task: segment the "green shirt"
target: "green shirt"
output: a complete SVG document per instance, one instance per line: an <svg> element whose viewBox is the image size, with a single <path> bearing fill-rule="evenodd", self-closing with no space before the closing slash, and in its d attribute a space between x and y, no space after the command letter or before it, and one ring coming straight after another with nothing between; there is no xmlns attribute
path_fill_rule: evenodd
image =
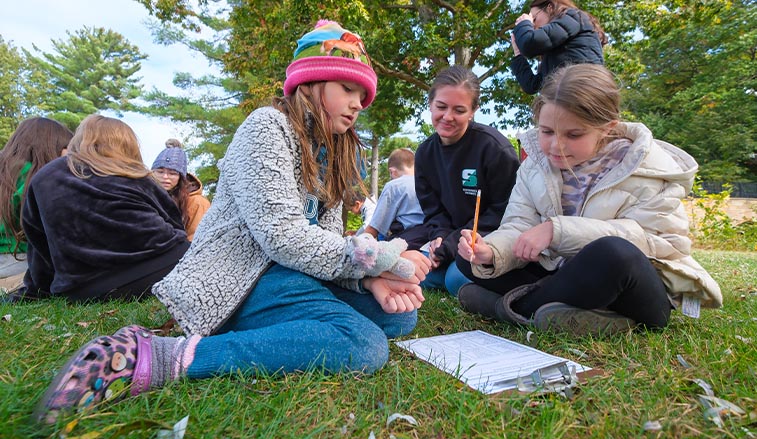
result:
<svg viewBox="0 0 757 439"><path fill-rule="evenodd" d="M20 207L24 190L27 175L32 166L32 162L26 162L22 168L17 181L17 189L12 198L12 208L16 219L20 218ZM16 247L16 239L8 235L6 228L4 223L0 222L0 253L12 253ZM24 254L27 250L26 242L21 242L17 251Z"/></svg>

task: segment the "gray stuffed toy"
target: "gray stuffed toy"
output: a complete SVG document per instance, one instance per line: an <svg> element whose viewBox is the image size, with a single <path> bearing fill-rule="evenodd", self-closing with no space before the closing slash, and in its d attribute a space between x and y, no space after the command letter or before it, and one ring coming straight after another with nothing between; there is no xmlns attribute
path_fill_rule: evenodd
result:
<svg viewBox="0 0 757 439"><path fill-rule="evenodd" d="M411 261L400 256L407 248L407 243L403 240L398 238L390 241L377 241L371 234L363 234L351 237L347 253L353 261L360 267L365 270L366 276L375 277L379 276L383 272L388 271L402 278L408 279L414 275L415 271L415 266Z"/></svg>

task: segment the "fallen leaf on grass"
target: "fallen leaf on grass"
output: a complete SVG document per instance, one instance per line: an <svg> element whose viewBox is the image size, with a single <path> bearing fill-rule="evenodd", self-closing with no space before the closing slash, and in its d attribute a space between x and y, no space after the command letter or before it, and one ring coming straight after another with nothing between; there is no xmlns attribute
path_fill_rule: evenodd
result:
<svg viewBox="0 0 757 439"><path fill-rule="evenodd" d="M720 409L721 414L731 414L739 416L746 414L744 410L738 406L727 400L713 396L699 395L700 399L704 399L708 401L714 407Z"/></svg>
<svg viewBox="0 0 757 439"><path fill-rule="evenodd" d="M2 316L2 321L10 322L12 317L11 314L7 314Z"/></svg>
<svg viewBox="0 0 757 439"><path fill-rule="evenodd" d="M68 434L72 432L74 428L78 425L79 419L74 419L74 420L67 423L61 434L64 437Z"/></svg>
<svg viewBox="0 0 757 439"><path fill-rule="evenodd" d="M703 414L706 419L712 422L721 429L723 426L722 416L725 415L734 414L739 416L745 413L741 408L726 400L709 395L698 395L700 403L702 404L705 409Z"/></svg>
<svg viewBox="0 0 757 439"><path fill-rule="evenodd" d="M678 362L686 369L690 369L694 367L693 366L685 360L681 354L677 354L676 359L677 357Z"/></svg>
<svg viewBox="0 0 757 439"><path fill-rule="evenodd" d="M412 425L416 426L419 424L418 423L415 418L409 415L406 415L398 413L394 413L388 417L386 424L387 428L391 424L397 419L401 419L406 421Z"/></svg>
<svg viewBox="0 0 757 439"><path fill-rule="evenodd" d="M717 426L721 428L723 427L723 422L717 409L711 407L706 409L704 413L704 418L712 422Z"/></svg>
<svg viewBox="0 0 757 439"><path fill-rule="evenodd" d="M117 309L113 309L108 311L103 312L99 315L100 317L107 316L111 316L115 315L118 311Z"/></svg>
<svg viewBox="0 0 757 439"><path fill-rule="evenodd" d="M153 333L159 336L165 336L163 337L169 336L174 327L177 325L177 321L173 318L171 318L158 328L152 330Z"/></svg>
<svg viewBox="0 0 757 439"><path fill-rule="evenodd" d="M534 332L532 331L528 331L526 335L526 340L529 344L531 342L531 338L534 334Z"/></svg>
<svg viewBox="0 0 757 439"><path fill-rule="evenodd" d="M654 421L646 421L643 426L644 431L658 431L662 430L662 426L660 422L656 420Z"/></svg>
<svg viewBox="0 0 757 439"><path fill-rule="evenodd" d="M79 436L73 437L68 438L70 439L97 439L104 436L104 435L117 428L124 426L124 424L114 424L109 426L104 427L102 430L98 431L89 432Z"/></svg>
<svg viewBox="0 0 757 439"><path fill-rule="evenodd" d="M704 390L706 395L709 396L713 396L714 398L714 392L711 386L705 381L701 379L697 378L697 379L692 380L697 384Z"/></svg>
<svg viewBox="0 0 757 439"><path fill-rule="evenodd" d="M741 335L736 335L735 338L747 344L750 344L752 341L752 339L747 337L739 336Z"/></svg>
<svg viewBox="0 0 757 439"><path fill-rule="evenodd" d="M186 431L189 417L188 414L174 425L172 430L159 430L157 436L158 439L183 439Z"/></svg>
<svg viewBox="0 0 757 439"><path fill-rule="evenodd" d="M91 323L92 322L81 321L79 322L78 322L75 324L83 328L87 328Z"/></svg>

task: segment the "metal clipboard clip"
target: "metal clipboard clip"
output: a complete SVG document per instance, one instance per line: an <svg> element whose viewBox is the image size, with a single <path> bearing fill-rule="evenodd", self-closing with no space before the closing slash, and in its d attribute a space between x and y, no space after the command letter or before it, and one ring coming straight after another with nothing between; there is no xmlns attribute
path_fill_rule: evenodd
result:
<svg viewBox="0 0 757 439"><path fill-rule="evenodd" d="M516 379L517 385L517 389L522 392L540 394L553 393L557 393L569 399L573 398L573 390L578 384L578 379L575 366L568 366L566 360L558 363L540 368L535 370L528 375L520 376Z"/></svg>

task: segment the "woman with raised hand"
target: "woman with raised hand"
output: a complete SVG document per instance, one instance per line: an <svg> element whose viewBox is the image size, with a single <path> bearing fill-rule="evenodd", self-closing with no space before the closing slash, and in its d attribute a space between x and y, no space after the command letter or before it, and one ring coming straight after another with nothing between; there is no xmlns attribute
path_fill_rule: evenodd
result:
<svg viewBox="0 0 757 439"><path fill-rule="evenodd" d="M604 64L603 55L603 47L607 42L607 38L597 19L590 14L577 8L571 0L532 0L529 13L519 16L511 35L514 57L511 62L511 70L524 91L529 94L536 94L550 73L564 65L581 63ZM537 57L541 58L535 75L528 60Z"/></svg>

